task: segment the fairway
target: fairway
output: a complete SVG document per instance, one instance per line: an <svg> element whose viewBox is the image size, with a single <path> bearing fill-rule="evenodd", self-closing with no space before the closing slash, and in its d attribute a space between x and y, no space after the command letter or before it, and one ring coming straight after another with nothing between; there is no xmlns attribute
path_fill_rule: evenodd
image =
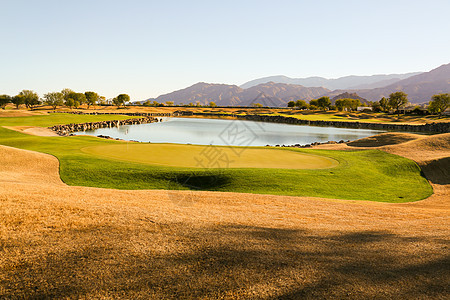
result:
<svg viewBox="0 0 450 300"><path fill-rule="evenodd" d="M323 169L335 167L340 163L334 159L318 155L305 154L295 151L286 151L274 149L224 147L216 146L181 145L176 144L120 144L85 147L81 149L82 152L97 156L113 159L155 165L177 167L200 168L266 168L289 169Z"/></svg>

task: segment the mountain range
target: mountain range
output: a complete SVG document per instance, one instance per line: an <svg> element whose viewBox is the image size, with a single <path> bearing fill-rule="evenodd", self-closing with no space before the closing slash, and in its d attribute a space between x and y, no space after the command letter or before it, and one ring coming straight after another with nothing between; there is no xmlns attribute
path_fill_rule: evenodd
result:
<svg viewBox="0 0 450 300"><path fill-rule="evenodd" d="M160 96L155 99L149 99L147 100L163 103L168 101L172 101L176 104L180 104L199 103L203 105L214 102L219 106L250 106L254 103L259 103L265 106L286 106L288 101L301 99L312 100L330 92L330 90L322 87L306 87L299 85L269 82L245 89L235 85L217 84L212 84L201 82L184 89Z"/></svg>
<svg viewBox="0 0 450 300"><path fill-rule="evenodd" d="M239 87L246 89L264 83L270 82L291 84L300 85L307 87L323 87L331 90L342 89L368 89L382 87L422 73L420 72L413 73L383 75L361 76L347 76L334 79L328 79L321 77L293 78L282 76L274 76L261 78L250 81L243 84Z"/></svg>
<svg viewBox="0 0 450 300"><path fill-rule="evenodd" d="M200 82L189 87L148 100L163 103L171 100L176 104L185 104L194 103L206 104L213 102L220 106L250 106L254 103L260 103L266 106L281 107L286 106L287 102L300 99L310 100L325 96L332 98L344 93L356 94L361 97L370 101L377 101L383 97L388 97L392 92L403 91L408 94L408 98L411 103L421 103L428 102L433 94L450 93L450 64L446 64L428 72L418 73L365 76L348 76L336 79L327 79L319 77L314 77L295 79L284 76L276 76L257 79L246 83L240 86L223 84L215 84Z"/></svg>
<svg viewBox="0 0 450 300"><path fill-rule="evenodd" d="M381 88L358 90L354 90L357 94L364 98L372 101L376 101L383 97L387 97L392 93L398 91L402 91L408 94L408 98L411 103L421 103L428 102L433 95L443 93L450 93L450 63L439 67L428 72L413 76Z"/></svg>

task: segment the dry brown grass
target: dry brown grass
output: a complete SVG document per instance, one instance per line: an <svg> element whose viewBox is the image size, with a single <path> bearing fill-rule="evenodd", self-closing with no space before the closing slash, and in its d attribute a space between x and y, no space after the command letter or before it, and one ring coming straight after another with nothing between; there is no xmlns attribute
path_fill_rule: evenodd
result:
<svg viewBox="0 0 450 300"><path fill-rule="evenodd" d="M261 299L284 298L450 298L450 278L449 233L450 217L449 184L433 183L436 194L426 200L408 204L396 204L295 197L209 192L127 191L65 186L58 177L58 159L44 154L0 146L0 298L256 298ZM385 151L418 158L432 154L437 147L439 154L434 154L433 159L449 157L448 134L433 137L424 137L385 147ZM424 167L427 160L418 160ZM422 148L429 153L420 155Z"/></svg>
<svg viewBox="0 0 450 300"><path fill-rule="evenodd" d="M13 109L7 110L1 110L0 108L0 117L24 117L36 115L40 115L47 114L47 111L31 111L23 109L15 110L17 109L11 110Z"/></svg>
<svg viewBox="0 0 450 300"><path fill-rule="evenodd" d="M384 133L357 140L347 143L350 147L378 147L388 145L396 145L401 144L408 141L415 140L421 138L421 136L416 134L404 133L395 133L387 132L389 133Z"/></svg>
<svg viewBox="0 0 450 300"><path fill-rule="evenodd" d="M28 134L32 135L41 136L59 136L55 132L48 128L39 127L31 126L2 126L5 128L9 129Z"/></svg>

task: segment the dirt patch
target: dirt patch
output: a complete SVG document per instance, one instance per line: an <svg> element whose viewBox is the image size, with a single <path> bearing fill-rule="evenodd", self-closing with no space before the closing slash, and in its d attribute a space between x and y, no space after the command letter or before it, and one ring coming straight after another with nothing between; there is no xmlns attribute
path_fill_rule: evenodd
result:
<svg viewBox="0 0 450 300"><path fill-rule="evenodd" d="M47 112L37 111L19 110L1 110L0 108L0 117L24 117L36 115L43 115L47 114Z"/></svg>
<svg viewBox="0 0 450 300"><path fill-rule="evenodd" d="M2 126L5 128L9 129L28 134L32 135L41 136L60 136L50 129L42 127L26 126Z"/></svg>
<svg viewBox="0 0 450 300"><path fill-rule="evenodd" d="M369 137L353 141L348 143L349 146L354 147L378 147L388 145L395 145L403 143L408 141L420 139L424 137L421 135L405 133L384 133L382 134L376 135Z"/></svg>
<svg viewBox="0 0 450 300"><path fill-rule="evenodd" d="M380 147L381 150L409 158L419 163L420 163L434 159L444 158L450 156L450 133L446 133L442 134L438 134L429 136L420 136L416 139L394 145L391 145Z"/></svg>

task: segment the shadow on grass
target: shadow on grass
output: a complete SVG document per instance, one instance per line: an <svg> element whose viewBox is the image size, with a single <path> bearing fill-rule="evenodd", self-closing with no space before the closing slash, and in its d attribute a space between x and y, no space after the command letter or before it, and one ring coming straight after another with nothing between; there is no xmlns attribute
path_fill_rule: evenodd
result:
<svg viewBox="0 0 450 300"><path fill-rule="evenodd" d="M169 183L168 190L176 190L182 187L186 188L190 190L212 190L223 187L231 183L232 180L231 177L221 173L218 170L213 172L209 172L197 173L193 172L183 173L176 174L176 175L169 178Z"/></svg>
<svg viewBox="0 0 450 300"><path fill-rule="evenodd" d="M60 253L54 250L46 256L22 260L13 266L6 264L0 267L0 297L45 299L50 298L108 297L119 298L212 298L294 299L305 298L416 298L439 297L444 298L450 294L449 284L450 256L445 250L449 241L426 237L403 237L389 233L368 231L337 234L299 230L243 226L218 226L206 228L188 228L180 224L166 229L130 231L114 228L92 228L73 234L74 250Z"/></svg>
<svg viewBox="0 0 450 300"><path fill-rule="evenodd" d="M432 160L421 165L422 171L427 179L434 183L443 185L450 184L450 157L443 158Z"/></svg>

